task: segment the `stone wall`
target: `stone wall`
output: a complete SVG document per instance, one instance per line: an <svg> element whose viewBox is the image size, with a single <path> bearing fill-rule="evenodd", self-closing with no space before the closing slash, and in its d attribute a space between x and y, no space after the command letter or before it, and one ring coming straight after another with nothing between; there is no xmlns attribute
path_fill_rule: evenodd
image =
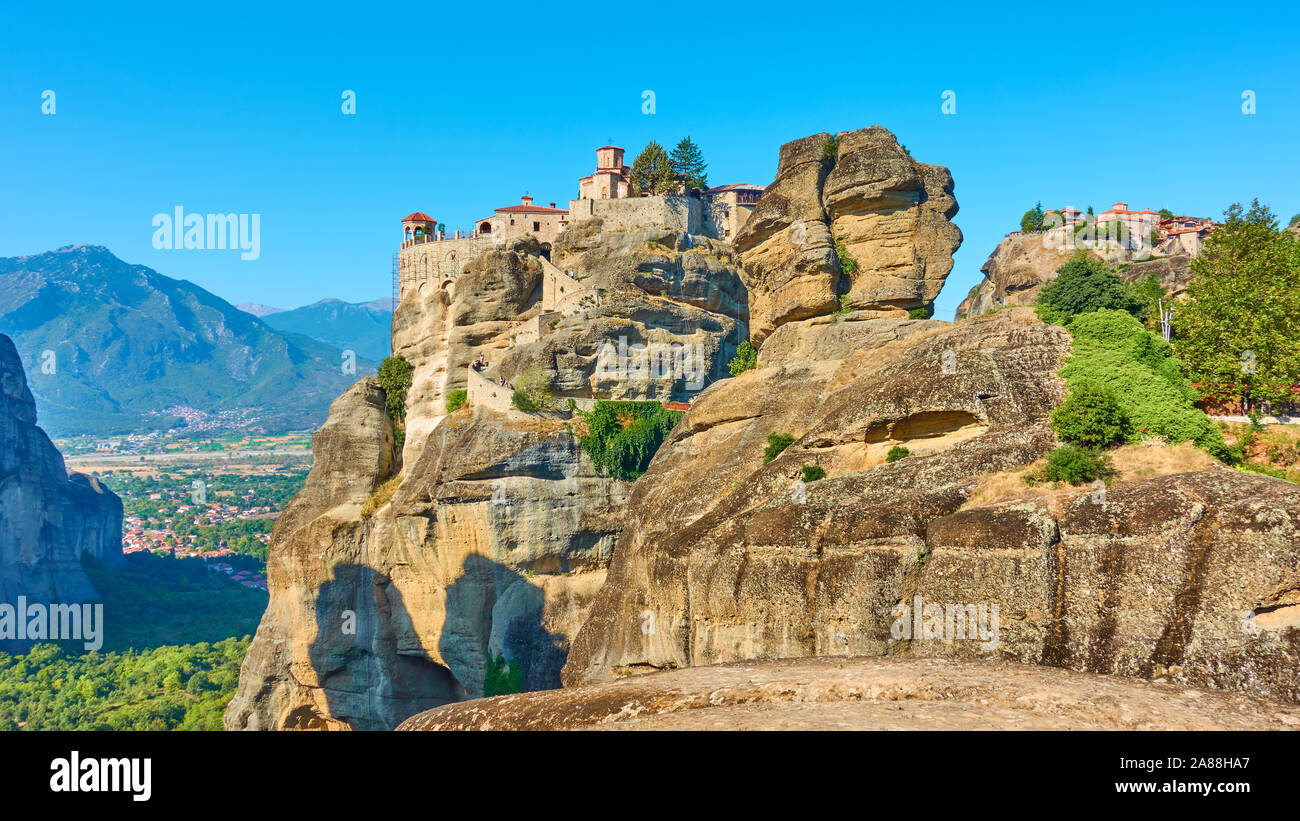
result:
<svg viewBox="0 0 1300 821"><path fill-rule="evenodd" d="M595 217L602 219L604 230L628 231L646 227L665 227L693 234L708 234L704 229L703 207L700 200L692 197L677 195L599 200L570 200L569 217L570 224Z"/></svg>
<svg viewBox="0 0 1300 821"><path fill-rule="evenodd" d="M399 250L399 301L406 299L409 294L423 285L427 288L436 289L442 285L444 281L458 277L466 263L493 246L493 236L481 234L467 237L436 239L409 245Z"/></svg>
<svg viewBox="0 0 1300 821"><path fill-rule="evenodd" d="M467 384L467 404L472 407L488 409L498 411L508 411L512 406L512 392L510 388L499 385L493 380L470 367L468 371Z"/></svg>

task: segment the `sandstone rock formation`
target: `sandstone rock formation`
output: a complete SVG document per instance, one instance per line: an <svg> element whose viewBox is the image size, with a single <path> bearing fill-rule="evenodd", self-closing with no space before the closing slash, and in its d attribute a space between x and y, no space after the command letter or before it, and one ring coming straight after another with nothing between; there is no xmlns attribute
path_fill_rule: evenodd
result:
<svg viewBox="0 0 1300 821"><path fill-rule="evenodd" d="M121 559L122 501L92 477L77 473L68 474L63 458L37 423L36 409L19 356L11 339L0 333L0 602L15 606L20 595L30 603L80 603L99 598L80 564L84 552L111 563ZM0 641L0 651L21 652L30 642Z"/></svg>
<svg viewBox="0 0 1300 821"><path fill-rule="evenodd" d="M537 341L515 345L501 357L497 372L512 382L530 368L540 369L558 394L585 398L682 400L699 387L727 375L726 365L748 333L745 324L746 292L737 271L738 261L728 242L664 227L647 227L628 230L605 230L600 217L576 223L558 237L551 253L558 269L572 272L575 286L594 290L595 294L581 310L550 320ZM671 377L659 378L648 368L619 371L599 361L601 346L607 342L622 349L654 348L656 353L683 351L689 358Z"/></svg>
<svg viewBox="0 0 1300 821"><path fill-rule="evenodd" d="M599 476L562 418L472 405L447 416L444 403L451 390L465 387L468 366L481 355L492 364L488 374L513 380L530 367L543 370L555 391L573 396L669 398L675 389L671 380L604 384L596 373L595 352L606 342L700 345L703 377L717 376L743 337L744 290L727 244L662 228L604 232L595 220L555 242L555 259L600 293L599 300L555 321L535 342L510 340L522 322L541 315L543 266L535 240L521 240L470 261L455 280L428 283L397 308L393 348L415 366L406 405L405 444L399 453L381 389L365 379L336 401L312 445L317 460L304 488L276 524L268 560L269 606L242 669L239 690L226 711L228 728L389 729L416 711L481 693L498 659L522 674L525 689L557 687L568 647L604 577L631 483Z"/></svg>
<svg viewBox="0 0 1300 821"><path fill-rule="evenodd" d="M751 339L757 346L783 323L834 313L842 304L873 316L906 317L910 310L930 307L952 267L952 254L961 243L961 231L950 221L957 211L951 175L945 167L915 162L887 129L874 126L835 135L820 133L782 145L776 177L735 239L749 293ZM846 271L835 251L837 242L858 267Z"/></svg>
<svg viewBox="0 0 1300 821"><path fill-rule="evenodd" d="M500 730L1095 730L1294 730L1300 728L1300 708L1240 695L1006 662L968 662L940 659L856 657L739 663L661 672L608 683L547 692L510 695L442 707L407 719L398 729L431 731Z"/></svg>
<svg viewBox="0 0 1300 821"><path fill-rule="evenodd" d="M467 408L443 420L403 476L389 476L397 466L392 424L383 407L383 393L372 380L364 380L335 402L328 422L313 439L316 462L304 488L286 510L274 532L268 562L269 606L241 671L240 689L228 708L226 727L254 729L390 729L413 712L482 692L488 656L523 665L529 688L556 687L568 640L604 576L626 484L597 476L561 422Z"/></svg>
<svg viewBox="0 0 1300 821"><path fill-rule="evenodd" d="M1034 461L1056 444L1046 414L1063 396L1057 372L1069 338L1022 307L952 326L884 321L839 323L847 335L856 324L864 329L815 375L786 336L818 351L834 349L815 339L837 324L780 328L763 347L758 368L707 390L679 425L634 490L608 579L573 647L563 678L569 687L652 670L754 659L843 655L933 655L1029 662L1223 688L1286 701L1300 701L1295 567L1300 563L1300 489L1282 481L1220 470L1145 480L1079 494L1058 511L1024 499L963 510L980 474ZM925 635L895 635L899 607L911 607L919 595L924 606L999 608L1001 628L993 644L961 637ZM762 464L762 442L770 432L789 433L797 440L769 464ZM803 465L821 465L827 477L806 485L796 481ZM911 337L869 348L867 334L887 332ZM898 444L912 453L887 463L887 452Z"/></svg>

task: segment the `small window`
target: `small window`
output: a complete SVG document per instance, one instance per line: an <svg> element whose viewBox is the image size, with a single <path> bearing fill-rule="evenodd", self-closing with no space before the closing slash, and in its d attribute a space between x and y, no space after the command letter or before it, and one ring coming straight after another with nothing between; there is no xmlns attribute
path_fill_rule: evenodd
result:
<svg viewBox="0 0 1300 821"><path fill-rule="evenodd" d="M535 221L533 224L533 231L536 232L540 232L540 222Z"/></svg>

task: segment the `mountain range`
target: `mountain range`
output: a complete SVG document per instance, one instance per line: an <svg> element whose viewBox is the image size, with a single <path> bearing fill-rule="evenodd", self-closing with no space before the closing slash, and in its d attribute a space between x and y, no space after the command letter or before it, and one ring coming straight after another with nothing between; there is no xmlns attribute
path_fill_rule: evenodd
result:
<svg viewBox="0 0 1300 821"><path fill-rule="evenodd" d="M78 245L30 256L0 258L0 330L13 338L26 369L45 427L53 436L138 432L186 426L238 428L272 432L311 428L323 420L331 400L375 365L358 349L354 370L341 348L296 332L277 329L189 281L168 277L147 267L123 262L102 246Z"/></svg>
<svg viewBox="0 0 1300 821"><path fill-rule="evenodd" d="M392 299L385 298L363 303L350 303L328 297L313 304L290 310L282 310L246 302L238 308L260 317L266 324L280 331L302 334L340 349L354 351L358 357L379 361L391 354Z"/></svg>

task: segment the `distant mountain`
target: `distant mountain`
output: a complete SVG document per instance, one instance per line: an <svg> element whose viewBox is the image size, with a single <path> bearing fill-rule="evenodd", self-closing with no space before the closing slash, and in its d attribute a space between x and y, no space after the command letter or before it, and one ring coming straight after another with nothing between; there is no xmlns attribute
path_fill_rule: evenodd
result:
<svg viewBox="0 0 1300 821"><path fill-rule="evenodd" d="M266 316L263 320L270 326L282 331L302 334L340 349L354 351L358 357L379 361L391 354L392 299L385 298L365 303L350 303L328 298L307 306Z"/></svg>
<svg viewBox="0 0 1300 821"><path fill-rule="evenodd" d="M283 309L251 302L246 302L236 305L237 309L261 318L273 314L283 312Z"/></svg>
<svg viewBox="0 0 1300 821"><path fill-rule="evenodd" d="M103 247L81 245L26 257L0 258L0 331L12 336L21 357L46 430L56 436L84 433L102 434L164 429L188 424L196 428L239 427L277 431L309 428L324 420L329 403L375 364L361 357L354 372L346 372L341 350L306 336L279 331L198 286L119 259Z"/></svg>

